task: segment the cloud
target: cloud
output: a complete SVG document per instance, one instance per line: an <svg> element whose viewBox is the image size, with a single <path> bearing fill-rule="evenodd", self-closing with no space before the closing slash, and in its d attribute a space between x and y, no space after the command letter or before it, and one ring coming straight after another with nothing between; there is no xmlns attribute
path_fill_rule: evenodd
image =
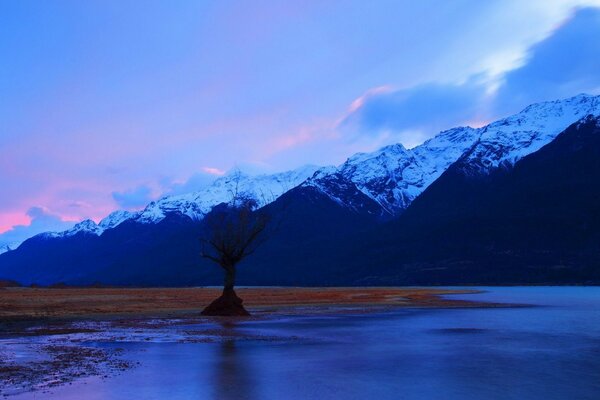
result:
<svg viewBox="0 0 600 400"><path fill-rule="evenodd" d="M203 166L201 171L193 174L186 180L179 181L169 177L165 177L161 179L152 186L156 189L154 190L148 185L140 185L131 189L119 192L112 192L112 196L114 200L121 208L128 209L138 209L143 207L152 201L160 197L192 193L203 189L210 185L215 179L226 174L227 172L215 167Z"/></svg>
<svg viewBox="0 0 600 400"><path fill-rule="evenodd" d="M205 167L202 172L198 172L189 177L185 182L174 182L171 180L163 180L162 185L165 196L170 195L180 195L195 192L204 189L214 181L218 177L226 173L218 169Z"/></svg>
<svg viewBox="0 0 600 400"><path fill-rule="evenodd" d="M141 185L133 189L128 190L121 192L112 192L112 196L115 201L121 208L128 209L136 209L142 207L146 205L153 200L152 192L151 188L145 185Z"/></svg>
<svg viewBox="0 0 600 400"><path fill-rule="evenodd" d="M245 174L256 175L264 173L273 173L274 171L268 165L259 163L237 163L234 167L227 171L222 170L214 167L202 167L200 172L193 174L186 180L182 182L178 182L168 178L161 180L160 185L164 196L181 195L201 191L213 183L218 178L232 173L235 171L241 171Z"/></svg>
<svg viewBox="0 0 600 400"><path fill-rule="evenodd" d="M431 83L394 91L377 88L368 92L354 101L350 108L350 113L340 124L341 129L352 134L376 136L392 132L390 139L397 139L407 145L406 141L414 140L416 136L426 135L430 136L443 129L462 124L481 118L482 106L486 97L486 87L474 77L465 83L453 84Z"/></svg>
<svg viewBox="0 0 600 400"><path fill-rule="evenodd" d="M36 219L48 218L53 218L53 216L49 215L47 211L47 210L41 207L31 207L27 212L26 214L31 218L35 220Z"/></svg>
<svg viewBox="0 0 600 400"><path fill-rule="evenodd" d="M499 112L513 112L524 105L540 101L549 100L571 96L583 92L598 92L600 88L600 33L600 10L591 8L579 9L566 23L554 31L552 35L530 48L526 56L526 61L524 65L505 74L495 99L495 109Z"/></svg>
<svg viewBox="0 0 600 400"><path fill-rule="evenodd" d="M393 91L388 87L379 87L371 90L351 103L348 114L338 126L351 140L357 137L401 142L409 148L445 129L460 125L480 125L482 121L488 121L519 111L531 103L573 96L582 92L600 93L600 10L595 8L585 8L578 11L550 35L527 50L523 63L519 66L498 76L497 71L481 72L460 83L430 83Z"/></svg>
<svg viewBox="0 0 600 400"><path fill-rule="evenodd" d="M227 172L214 167L203 167L202 170L203 171L208 174L216 176L221 176L225 174Z"/></svg>
<svg viewBox="0 0 600 400"><path fill-rule="evenodd" d="M76 222L63 220L60 216L50 213L47 209L40 207L32 207L26 212L30 220L29 225L15 225L9 230L0 235L0 250L7 246L13 249L29 238L42 232L55 231L62 231L71 228Z"/></svg>
<svg viewBox="0 0 600 400"><path fill-rule="evenodd" d="M116 14L86 7L36 6L36 13L27 6L8 7L0 41L13 56L0 63L1 80L0 115L3 128L0 138L0 232L29 222L24 213L31 204L43 204L64 217L101 219L120 205L140 207L160 193L193 191L203 187L213 177L201 175L198 162L225 170L240 162L266 164L260 172L286 169L307 163L336 164L356 151L369 151L396 140L410 147L448 127L489 119L481 95L493 96L484 80L467 77L487 71L504 90L497 89L498 104L489 112L493 117L531 102L530 93L547 89L533 100L567 96L573 86L578 91L589 91L597 64L594 21L585 18L586 9L572 15L573 8L589 0L424 1L420 2L382 1L367 7L359 1L317 2L301 11L269 6L255 8L249 1L243 12L228 2L217 2L223 6L163 7L126 7ZM544 47L556 49L556 38L571 30L576 42L561 46L554 59ZM374 88L356 100L341 130L336 123L351 101L370 88ZM553 73L557 79L544 87L543 72ZM144 25L125 23L145 12ZM582 63L589 63L581 83L576 76ZM104 21L118 19L108 30ZM166 176L172 180L165 186L160 179ZM142 182L153 191L137 188ZM137 57L126 57L135 48ZM207 21L197 23L199 14ZM68 27L77 27L76 35Z"/></svg>

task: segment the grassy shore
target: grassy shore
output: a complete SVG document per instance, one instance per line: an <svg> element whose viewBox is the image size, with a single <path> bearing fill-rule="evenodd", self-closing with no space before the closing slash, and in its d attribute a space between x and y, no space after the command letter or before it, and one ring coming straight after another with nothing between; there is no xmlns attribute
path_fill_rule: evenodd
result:
<svg viewBox="0 0 600 400"><path fill-rule="evenodd" d="M0 319L8 320L15 319L76 318L111 316L160 316L193 314L198 312L220 294L220 290L215 288L11 288L0 289ZM363 288L241 288L237 290L239 296L243 298L245 306L251 310L274 311L303 306L357 306L438 307L444 308L465 307L489 307L493 304L451 299L441 295L474 293L468 290L453 290L433 288Z"/></svg>
<svg viewBox="0 0 600 400"><path fill-rule="evenodd" d="M275 336L236 329L237 324L246 322L245 318L239 319L202 317L199 312L222 292L217 288L26 288L8 287L0 289L0 397L25 392L50 390L83 377L110 377L135 366L122 357L120 343L128 342L145 343L154 341L157 337L178 343L215 343L242 340L277 342L297 341L297 337L283 334ZM468 290L451 290L436 288L240 288L237 292L243 299L254 320L272 320L282 316L316 314L368 313L399 307L444 308L473 307L494 307L498 304L459 300L444 295L474 293ZM116 345L99 348L89 344L98 341ZM18 356L22 350L31 356L23 358ZM14 343L18 343L19 351L13 351Z"/></svg>

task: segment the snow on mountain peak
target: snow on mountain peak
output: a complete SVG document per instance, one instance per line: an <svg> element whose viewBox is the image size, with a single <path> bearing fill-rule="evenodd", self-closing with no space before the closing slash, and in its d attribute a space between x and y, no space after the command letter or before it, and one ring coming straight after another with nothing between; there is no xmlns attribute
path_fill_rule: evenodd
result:
<svg viewBox="0 0 600 400"><path fill-rule="evenodd" d="M137 212L132 212L124 210L118 210L113 212L99 222L98 226L104 230L113 228L117 226L123 222L130 219L136 218L140 214Z"/></svg>
<svg viewBox="0 0 600 400"><path fill-rule="evenodd" d="M155 223L165 218L166 214L177 212L186 215L194 220L201 220L215 205L230 201L236 192L248 194L258 202L259 206L263 206L275 200L282 194L298 185L315 173L319 167L308 165L294 170L273 174L264 174L253 176L239 171L231 173L217 179L209 186L197 192L182 195L168 196L149 204L134 220L145 223Z"/></svg>
<svg viewBox="0 0 600 400"><path fill-rule="evenodd" d="M519 113L492 123L481 128L459 127L444 131L420 145L408 150L399 144L384 147L372 153L357 153L337 168L322 169L303 185L317 188L337 202L341 202L342 191L347 191L347 184L340 181L340 177L355 184L361 192L378 203L384 211L392 215L402 211L452 164L461 158L472 172L482 173L502 165L511 165L524 156L538 150L553 139L571 124L589 114L600 114L600 96L581 94L567 99L532 104Z"/></svg>
<svg viewBox="0 0 600 400"><path fill-rule="evenodd" d="M510 166L523 157L536 151L553 140L556 136L570 125L580 119L588 115L600 115L600 96L581 94L567 99L538 103L530 105L517 114L497 121L480 128L481 134L478 142L463 157L465 173L483 173L503 165Z"/></svg>
<svg viewBox="0 0 600 400"><path fill-rule="evenodd" d="M100 235L104 230L99 226L91 219L87 219L77 224L70 229L62 233L62 236L72 236L79 233L87 233L91 234Z"/></svg>
<svg viewBox="0 0 600 400"><path fill-rule="evenodd" d="M443 132L419 146L408 150L400 144L387 146L371 153L360 153L351 157L344 163L336 169L329 169L320 171L303 185L316 187L333 199L339 202L340 181L329 179L327 175L338 174L346 180L354 183L361 192L379 204L388 214L393 215L405 208L452 163L456 161L477 139L477 130L469 127L460 127Z"/></svg>
<svg viewBox="0 0 600 400"><path fill-rule="evenodd" d="M299 185L315 188L340 204L357 209L364 209L371 213L381 209L382 214L395 215L402 211L452 164L459 160L465 173L480 174L501 166L510 166L521 158L538 150L573 123L588 115L600 116L600 96L582 94L566 99L532 104L516 114L491 123L481 128L459 127L444 131L420 145L407 150L402 144L389 145L370 153L356 153L338 167L318 167L310 165L286 172L253 176L237 171L232 172L215 180L211 185L199 191L187 194L167 196L152 202L139 212L115 211L98 223L86 219L65 232L40 234L50 237L71 236L81 232L98 235L128 220L144 223L157 223L173 212L199 221L217 204L230 201L235 191L251 195L261 207L273 201L285 192Z"/></svg>
<svg viewBox="0 0 600 400"><path fill-rule="evenodd" d="M200 191L182 195L166 196L156 201L149 203L142 211L134 212L119 210L113 212L96 224L93 220L87 219L62 232L46 232L35 236L48 238L67 237L82 233L99 236L105 231L116 227L122 223L129 220L141 223L158 223L170 213L185 215L194 220L200 220L217 204L230 201L235 191L253 196L261 207L275 200L283 193L297 186L315 173L320 168L311 164L296 169L276 174L265 174L254 176L241 172L235 171L217 179L209 186ZM7 252L9 248L1 247L0 253Z"/></svg>
<svg viewBox="0 0 600 400"><path fill-rule="evenodd" d="M84 220L65 232L49 232L42 234L48 237L66 237L81 233L100 235L105 231L116 227L125 221L130 220L142 223L158 223L170 213L176 213L187 216L193 220L200 220L217 204L230 201L235 191L249 195L255 198L261 207L273 201L285 192L298 185L316 172L319 167L311 165L307 165L294 170L269 175L265 174L254 176L237 171L228 174L215 180L211 185L197 192L181 195L166 196L156 201L149 203L142 211L136 212L121 210L114 211L97 224L91 220Z"/></svg>

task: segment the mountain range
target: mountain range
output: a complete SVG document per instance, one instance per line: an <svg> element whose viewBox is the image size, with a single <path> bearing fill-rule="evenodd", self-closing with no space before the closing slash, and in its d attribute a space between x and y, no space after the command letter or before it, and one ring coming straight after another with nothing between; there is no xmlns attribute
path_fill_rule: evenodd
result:
<svg viewBox="0 0 600 400"><path fill-rule="evenodd" d="M199 192L165 197L136 212L115 211L97 224L89 219L64 232L39 234L0 256L0 278L16 280L25 284L50 284L60 282L75 284L158 285L203 285L220 283L220 270L200 259L198 239L203 219L213 206L228 201L236 190L252 196L263 207L282 221L263 247L240 267L240 284L326 285L391 284L434 284L599 283L597 227L600 145L597 118L600 114L600 96L580 95L567 99L533 104L519 113L479 128L459 127L445 131L410 150L397 143L372 152L355 154L337 168L308 166L279 174L251 176L237 172L221 177Z"/></svg>

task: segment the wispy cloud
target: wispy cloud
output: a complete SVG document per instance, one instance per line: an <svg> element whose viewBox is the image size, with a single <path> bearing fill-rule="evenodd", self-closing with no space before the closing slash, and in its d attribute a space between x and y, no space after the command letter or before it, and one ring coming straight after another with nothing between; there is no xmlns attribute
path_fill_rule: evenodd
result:
<svg viewBox="0 0 600 400"><path fill-rule="evenodd" d="M202 167L202 171L203 171L211 175L220 176L224 175L226 172L226 171L213 167Z"/></svg>
<svg viewBox="0 0 600 400"><path fill-rule="evenodd" d="M576 95L581 92L600 93L600 40L600 9L587 8L579 10L544 39L530 48L524 55L524 61L517 67L500 74L496 71L477 74L462 82L456 83L430 83L398 90L390 90L388 86L376 87L352 102L349 113L340 124L340 128L352 136L369 136L402 142L409 148L436 134L441 130L460 125L480 126L489 121L520 110L531 103Z"/></svg>
<svg viewBox="0 0 600 400"><path fill-rule="evenodd" d="M362 0L339 2L287 2L281 5L190 2L175 8L152 2L142 9L133 4L90 6L88 2L67 5L8 2L0 15L0 45L6 56L0 67L0 118L3 128L0 138L0 232L30 223L26 211L33 205L46 205L61 220L101 218L116 208L137 208L162 195L199 190L235 165L247 165L254 172L270 172L310 164L334 164L355 153L400 140L409 148L445 128L466 124L480 124L536 101L598 90L598 11L581 7L600 4L600 0L462 1L458 2L381 0L365 7Z"/></svg>
<svg viewBox="0 0 600 400"><path fill-rule="evenodd" d="M7 246L15 247L25 240L39 233L50 231L62 231L68 229L74 225L75 221L66 221L61 217L52 213L48 210L42 207L31 207L26 214L29 219L29 223L16 225L10 229L0 234L0 248Z"/></svg>
<svg viewBox="0 0 600 400"><path fill-rule="evenodd" d="M349 135L355 135L376 137L384 133L390 134L389 139L401 141L410 146L415 144L406 141L414 141L415 134L428 136L438 132L442 129L462 124L466 121L479 118L482 111L482 105L486 100L484 86L474 80L461 84L444 84L432 83L395 91L385 90L373 90L355 100L351 108L352 112L341 122L340 129L347 131ZM416 141L420 141L424 137L418 137Z"/></svg>
<svg viewBox="0 0 600 400"><path fill-rule="evenodd" d="M560 26L546 39L538 43L529 49L526 55L526 62L519 68L509 71L504 75L496 96L494 106L497 113L507 113L512 112L525 105L535 102L560 98L586 92L598 93L600 89L600 34L600 9L579 9L573 16Z"/></svg>
<svg viewBox="0 0 600 400"><path fill-rule="evenodd" d="M113 192L112 195L113 198L120 208L131 210L132 209L137 209L144 206L154 199L153 192L151 188L145 185L140 185L138 187L121 192Z"/></svg>

